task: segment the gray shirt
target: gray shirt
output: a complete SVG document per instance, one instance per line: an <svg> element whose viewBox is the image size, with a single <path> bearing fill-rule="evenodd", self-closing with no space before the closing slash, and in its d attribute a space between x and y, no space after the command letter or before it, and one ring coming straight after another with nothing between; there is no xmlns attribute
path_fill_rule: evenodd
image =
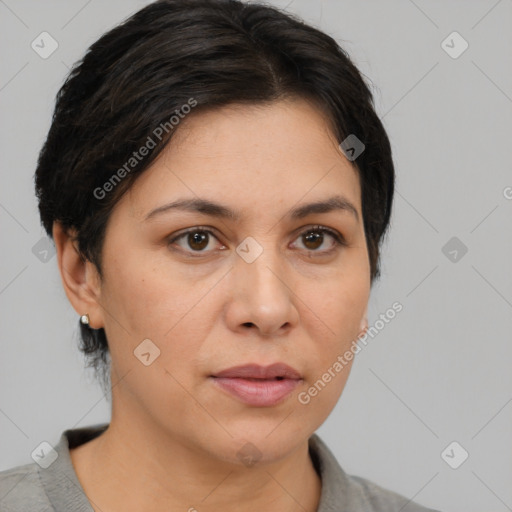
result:
<svg viewBox="0 0 512 512"><path fill-rule="evenodd" d="M80 445L96 437L108 427L108 422L81 428L64 430L53 453L48 445L42 448L44 455L39 463L33 462L0 472L0 512L94 512L79 482L70 458L69 449ZM317 512L439 512L421 506L394 492L387 490L364 478L345 474L331 451L317 435L313 434L309 440L309 448L311 457L322 482L321 498Z"/></svg>

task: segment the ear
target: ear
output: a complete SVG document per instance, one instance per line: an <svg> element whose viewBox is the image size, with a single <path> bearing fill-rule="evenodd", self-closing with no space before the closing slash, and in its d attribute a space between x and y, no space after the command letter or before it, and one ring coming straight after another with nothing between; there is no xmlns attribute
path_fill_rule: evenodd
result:
<svg viewBox="0 0 512 512"><path fill-rule="evenodd" d="M59 222L54 222L52 231L56 249L59 269L64 289L66 294L74 309L80 315L89 314L89 326L95 329L104 327L102 308L100 304L101 292L101 280L94 264L82 258L78 251L78 245L75 240L76 230L66 231Z"/></svg>
<svg viewBox="0 0 512 512"><path fill-rule="evenodd" d="M361 320L360 328L360 332L359 336L362 336L367 333L366 332L368 328L368 307L366 307L364 314Z"/></svg>

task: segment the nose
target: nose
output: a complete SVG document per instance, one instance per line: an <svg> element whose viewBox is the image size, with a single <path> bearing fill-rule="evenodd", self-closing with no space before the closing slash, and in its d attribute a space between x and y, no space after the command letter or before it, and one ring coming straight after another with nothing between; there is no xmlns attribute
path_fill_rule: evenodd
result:
<svg viewBox="0 0 512 512"><path fill-rule="evenodd" d="M290 269L288 269L282 255L279 254L277 249L273 250L266 248L252 263L237 254L231 274L231 287L230 300L226 313L226 320L231 330L241 333L245 333L250 329L257 331L259 335L264 337L278 336L287 332L299 322L299 314L296 307L297 298L294 292Z"/></svg>

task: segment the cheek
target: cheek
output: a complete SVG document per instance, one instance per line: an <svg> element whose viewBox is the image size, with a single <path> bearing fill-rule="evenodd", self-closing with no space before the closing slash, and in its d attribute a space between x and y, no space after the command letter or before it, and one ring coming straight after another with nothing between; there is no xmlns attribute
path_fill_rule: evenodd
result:
<svg viewBox="0 0 512 512"><path fill-rule="evenodd" d="M345 384L354 360L354 354L357 350L357 342L361 329L361 321L365 313L369 297L369 279L359 274L353 274L346 272L316 288L315 294L309 294L309 299L305 302L308 307L303 308L301 315L309 335L310 342L308 362L311 380L315 382L319 379L326 384L326 389L321 392L322 397L317 402L322 403L326 406L334 405ZM339 357L343 358L343 362L339 362ZM348 358L343 357L348 352Z"/></svg>
<svg viewBox="0 0 512 512"><path fill-rule="evenodd" d="M108 284L105 290L105 306L109 307L119 315L119 322L123 322L130 333L147 337L151 335L160 337L170 329L184 313L189 301L189 288L183 286L179 275L175 275L172 268L168 268L165 272L149 258L136 258L135 254L123 260L113 259L109 265Z"/></svg>
<svg viewBox="0 0 512 512"><path fill-rule="evenodd" d="M157 272L149 263L143 267L128 261L118 266L116 272L111 272L111 278L105 296L106 307L113 315L107 315L106 328L107 336L111 345L111 350L119 368L125 370L138 362L133 356L133 351L147 338L161 351L154 364L179 375L185 374L194 363L202 341L207 337L217 313L214 293L209 293L218 279L213 277L199 281L186 280L181 273L168 271L164 276L160 267Z"/></svg>
<svg viewBox="0 0 512 512"><path fill-rule="evenodd" d="M340 342L348 336L359 334L360 324L368 303L370 292L370 284L366 276L359 273L347 271L321 282L314 293L310 291L308 295L312 298L312 302L306 302L314 314L324 321L332 337Z"/></svg>
<svg viewBox="0 0 512 512"><path fill-rule="evenodd" d="M350 279L337 279L319 290L312 298L313 302L306 302L313 312L303 312L302 316L309 319L309 336L310 342L308 358L308 377L303 394L297 397L300 405L299 412L304 420L314 417L319 425L323 423L337 403L348 380L358 347L356 343L360 331L361 319L365 312L369 294L368 287L364 280Z"/></svg>

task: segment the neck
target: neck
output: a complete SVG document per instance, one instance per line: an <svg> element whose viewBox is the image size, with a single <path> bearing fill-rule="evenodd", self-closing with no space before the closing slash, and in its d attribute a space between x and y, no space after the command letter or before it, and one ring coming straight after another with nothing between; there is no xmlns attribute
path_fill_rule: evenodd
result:
<svg viewBox="0 0 512 512"><path fill-rule="evenodd" d="M115 510L165 512L175 509L192 512L239 511L317 512L321 492L321 481L313 465L306 440L291 453L277 461L263 463L259 462L249 467L229 461L221 461L186 441L157 432L148 436L147 429L134 423L118 423L113 420L108 429L96 439L71 451L72 460L79 479L94 509L106 512Z"/></svg>

